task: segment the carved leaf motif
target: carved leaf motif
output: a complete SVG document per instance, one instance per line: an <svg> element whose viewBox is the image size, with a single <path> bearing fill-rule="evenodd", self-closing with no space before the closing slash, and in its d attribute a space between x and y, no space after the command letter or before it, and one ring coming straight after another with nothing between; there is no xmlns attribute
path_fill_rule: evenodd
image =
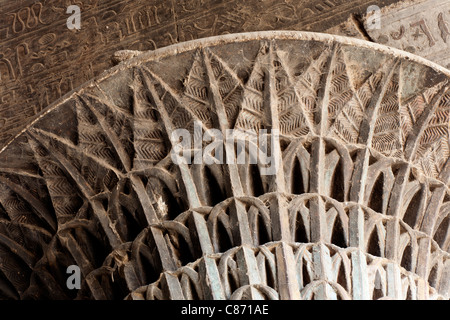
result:
<svg viewBox="0 0 450 320"><path fill-rule="evenodd" d="M445 298L448 290L445 267L448 263L448 178L450 98L446 81L427 89L418 89L410 101L401 101L403 75L399 68L401 60L379 50L383 64L373 66L364 53L350 65L351 55L344 57L346 43L302 40L298 49L285 39L247 40L237 43L206 45L186 48L179 69L175 55L118 67L115 72L83 89L34 123L0 155L0 298L152 299L194 298L199 299L338 299L403 298L421 294L433 298ZM275 174L264 176L260 165L206 164L175 164L170 156L172 132L177 129L193 130L197 122L205 129L281 129L280 145L269 142L270 150L281 157ZM73 263L82 269L82 287L77 293L65 287L66 267ZM360 67L365 80L355 89L356 65ZM10 159L28 158L15 169L4 164ZM371 52L369 48L354 46L359 53ZM252 54L250 62L237 61ZM229 49L240 45L238 54Z"/></svg>
<svg viewBox="0 0 450 320"><path fill-rule="evenodd" d="M235 71L230 68L221 58L213 53L209 50L204 52L210 56L210 61L214 77L217 83L220 97L225 108L229 128L234 128L239 112L241 99L243 91L243 84L241 79L237 75Z"/></svg>
<svg viewBox="0 0 450 320"><path fill-rule="evenodd" d="M450 114L450 89L442 98L432 117L419 142L419 148L423 150L437 142L444 137L448 139L449 131L449 121L448 121Z"/></svg>
<svg viewBox="0 0 450 320"><path fill-rule="evenodd" d="M81 199L79 198L77 190L67 178L64 172L52 158L47 151L34 140L30 139L30 144L35 154L38 163L43 173L50 196L51 197L58 223L63 223L74 218L73 215L78 209L80 207Z"/></svg>
<svg viewBox="0 0 450 320"><path fill-rule="evenodd" d="M208 97L208 84L206 78L206 74L201 53L197 52L195 55L191 68L187 77L184 81L185 90L184 94L185 98L185 102L190 108L196 117L198 119L204 123L207 128L212 127L211 118L211 109Z"/></svg>
<svg viewBox="0 0 450 320"><path fill-rule="evenodd" d="M286 54L277 50L274 54L274 59L272 63L276 64L275 73L276 82L277 106L280 125L280 133L284 135L299 137L300 136L305 136L311 132L312 125L309 123L304 111L300 108L297 107L300 102L299 95L294 86L294 80L287 63L283 57Z"/></svg>
<svg viewBox="0 0 450 320"><path fill-rule="evenodd" d="M302 109L309 119L309 123L315 124L315 115L318 110L319 106L317 104L318 92L320 88L320 83L324 69L331 52L330 48L326 48L316 59L312 61L306 69L298 78L296 85L296 89L300 94L300 105Z"/></svg>

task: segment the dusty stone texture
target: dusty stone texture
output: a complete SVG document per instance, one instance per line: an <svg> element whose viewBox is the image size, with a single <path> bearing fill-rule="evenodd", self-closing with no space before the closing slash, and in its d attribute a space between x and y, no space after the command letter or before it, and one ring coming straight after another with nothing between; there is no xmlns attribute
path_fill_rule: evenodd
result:
<svg viewBox="0 0 450 320"><path fill-rule="evenodd" d="M420 55L445 67L450 68L450 0L411 0L409 1L404 1L382 8L379 15L380 23L379 28L372 28L375 16L366 14L358 19L352 17L342 23L327 30L327 32L352 36L387 45Z"/></svg>
<svg viewBox="0 0 450 320"><path fill-rule="evenodd" d="M57 99L112 66L111 57L117 50L151 50L184 41L221 34L265 30L292 30L323 31L347 19L350 14L363 14L373 1L369 0L225 0L127 0L80 0L75 2L67 0L0 0L0 147L12 138L36 115ZM70 15L66 13L67 6L77 4L81 9L81 30L69 30L65 24ZM376 1L380 7L397 2L394 0Z"/></svg>
<svg viewBox="0 0 450 320"><path fill-rule="evenodd" d="M2 298L121 299L449 299L450 247L449 217L450 194L449 125L450 93L450 71L417 56L368 42L321 34L294 32L267 32L224 36L180 44L136 56L121 63L53 105L0 152L0 294ZM171 151L180 141L172 136L177 128L192 134L198 125L202 131L236 129L259 132L269 128L268 149L276 161L274 173L262 174L270 163L249 163L175 163ZM66 285L68 265L78 265L82 270L81 290L69 290ZM200 151L211 147L211 141L186 146L189 161ZM225 157L237 156L234 143L224 147Z"/></svg>

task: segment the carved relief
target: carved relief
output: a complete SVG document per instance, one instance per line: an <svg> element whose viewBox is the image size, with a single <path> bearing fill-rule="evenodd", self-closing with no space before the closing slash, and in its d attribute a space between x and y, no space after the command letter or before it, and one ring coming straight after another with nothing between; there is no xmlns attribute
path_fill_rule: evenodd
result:
<svg viewBox="0 0 450 320"><path fill-rule="evenodd" d="M448 58L449 44L447 40L449 34L450 13L448 9L450 5L450 1L446 0L422 0L418 1L406 1L393 7L386 7L382 9L381 20L381 27L379 30L366 28L367 32L371 38L378 42L418 54L438 63L446 67L450 65L450 59ZM367 24L367 17L364 17L364 23Z"/></svg>
<svg viewBox="0 0 450 320"><path fill-rule="evenodd" d="M152 50L183 41L222 34L272 29L281 29L323 31L333 25L340 23L351 13L360 13L372 2L368 0L334 1L298 0L277 2L254 0L236 0L218 1L214 0L184 1L155 0L151 2L134 0L101 2L97 0L83 1L76 3L82 11L82 28L76 32L67 28L67 7L74 4L70 1L48 0L19 2L5 0L0 9L0 38L4 49L0 50L0 96L8 95L12 85L16 91L15 99L9 104L0 106L0 112L6 116L20 111L22 116L15 119L8 119L9 125L0 130L0 148L8 142L7 136L15 136L36 115L22 110L23 106L29 104L37 105L43 103L39 95L30 94L29 86L36 88L40 85L48 88L62 72L72 79L74 88L79 86L92 77L111 67L110 58L116 50ZM440 25L445 35L446 14L444 11ZM386 5L399 0L385 0ZM62 89L61 95L68 93ZM49 104L53 102L51 97Z"/></svg>
<svg viewBox="0 0 450 320"><path fill-rule="evenodd" d="M4 68L0 69L0 80L5 81L10 80L14 80L16 79L16 75L11 62L10 60L6 58L4 54L0 54L0 62L3 67Z"/></svg>
<svg viewBox="0 0 450 320"><path fill-rule="evenodd" d="M444 13L440 12L438 16L438 26L440 30L441 34L441 37L446 44L447 42L447 37L450 36L449 25L445 20L444 17Z"/></svg>
<svg viewBox="0 0 450 320"><path fill-rule="evenodd" d="M10 29L13 34L17 34L25 32L27 30L32 30L40 24L47 25L42 19L42 14L43 4L40 2L36 2L30 6L22 8L18 11L7 15L12 18Z"/></svg>
<svg viewBox="0 0 450 320"><path fill-rule="evenodd" d="M343 42L327 35L280 32L230 36L162 49L151 55L134 57L56 105L0 152L0 257L7 257L10 264L0 264L0 295L7 298L170 299L448 299L450 292L449 169L450 74L435 65L424 66L413 58L347 40ZM224 133L227 129L280 130L279 141L269 143L271 152L281 157L274 175L262 175L265 164L174 163L170 153L175 142L170 137L176 128L192 129L196 122L205 130L213 128ZM83 276L81 290L74 292L65 287L65 269L73 263L81 268ZM415 71L436 80L409 85ZM223 152L236 155L236 149L227 147ZM19 277L11 270L21 270Z"/></svg>

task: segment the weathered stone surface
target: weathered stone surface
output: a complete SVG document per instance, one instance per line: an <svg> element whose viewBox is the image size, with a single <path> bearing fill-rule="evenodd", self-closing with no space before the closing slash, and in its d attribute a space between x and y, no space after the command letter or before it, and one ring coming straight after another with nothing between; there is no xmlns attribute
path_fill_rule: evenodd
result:
<svg viewBox="0 0 450 320"><path fill-rule="evenodd" d="M375 15L371 14L365 14L359 19L351 18L339 25L328 29L327 32L353 36L383 44L414 53L437 63L450 69L450 0L409 0L399 2L395 4L382 8L379 15L379 28L373 27Z"/></svg>
<svg viewBox="0 0 450 320"><path fill-rule="evenodd" d="M0 148L13 137L37 114L58 98L112 66L111 57L117 50L151 50L179 42L228 33L280 29L323 31L345 20L351 13L362 14L373 1L369 0L264 0L178 0L109 0L105 1L91 0L65 1L57 0L0 0ZM66 13L68 5L79 4L81 11L81 30L69 30L66 23L70 15ZM379 6L394 3L395 0L377 1Z"/></svg>
<svg viewBox="0 0 450 320"><path fill-rule="evenodd" d="M414 53L444 66L450 69L450 0L415 0L402 2L390 7L383 8L381 12L381 29L367 28L367 17L363 20L369 35L374 41Z"/></svg>
<svg viewBox="0 0 450 320"><path fill-rule="evenodd" d="M413 55L371 43L321 34L294 32L267 32L225 36L185 43L142 54L122 62L52 106L0 152L0 294L3 298L166 299L382 299L449 299L450 240L449 223L450 179L449 141L450 73L444 68ZM276 161L273 173L262 174L271 163L205 163L176 163L170 150L180 142L171 136L178 128L194 135L196 126L222 133L229 129L269 131L268 149ZM78 265L82 270L81 291L66 288L67 266ZM211 140L189 146L188 159L211 146ZM224 157L237 156L234 143L224 145Z"/></svg>

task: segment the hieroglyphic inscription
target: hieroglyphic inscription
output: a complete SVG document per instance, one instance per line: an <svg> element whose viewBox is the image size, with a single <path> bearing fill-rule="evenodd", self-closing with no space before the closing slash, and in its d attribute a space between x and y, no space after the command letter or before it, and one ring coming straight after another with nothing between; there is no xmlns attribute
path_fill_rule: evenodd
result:
<svg viewBox="0 0 450 320"><path fill-rule="evenodd" d="M448 40L450 37L450 0L417 0L413 1L407 1L397 6L383 8L381 16L381 29L378 30L366 28L369 35L374 41L415 53L438 63L446 67L450 67L450 43ZM365 21L367 24L367 17Z"/></svg>
<svg viewBox="0 0 450 320"><path fill-rule="evenodd" d="M118 0L80 0L75 3L81 8L82 24L81 30L68 30L66 23L68 16L66 9L74 2L67 0L24 0L18 1L0 0L0 120L0 147L11 138L38 112L58 98L111 66L111 56L118 50L152 50L175 43L205 37L230 33L276 29L284 29L322 31L345 20L351 12L363 13L372 2L368 0L288 0L284 1L266 0L154 0L148 1L132 0L128 1ZM382 0L380 6L396 2L398 0ZM18 113L20 117L14 118Z"/></svg>

